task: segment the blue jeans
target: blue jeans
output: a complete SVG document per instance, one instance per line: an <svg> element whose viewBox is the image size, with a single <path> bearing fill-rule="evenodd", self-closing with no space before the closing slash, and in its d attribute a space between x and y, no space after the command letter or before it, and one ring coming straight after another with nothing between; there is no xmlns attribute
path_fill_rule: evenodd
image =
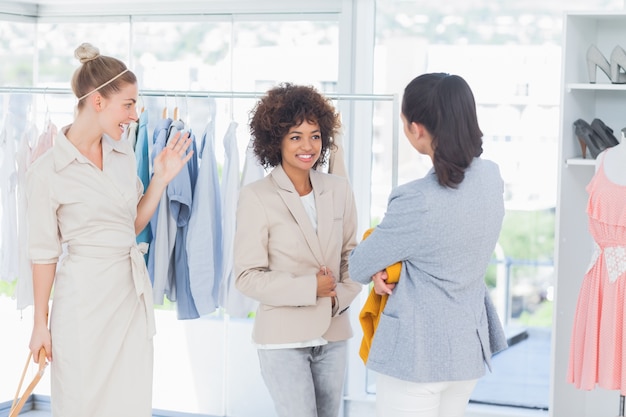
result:
<svg viewBox="0 0 626 417"><path fill-rule="evenodd" d="M274 349L259 349L258 352L262 376L272 398L279 417L337 417L341 403L347 357L347 341L339 341L320 346L304 348Z"/></svg>

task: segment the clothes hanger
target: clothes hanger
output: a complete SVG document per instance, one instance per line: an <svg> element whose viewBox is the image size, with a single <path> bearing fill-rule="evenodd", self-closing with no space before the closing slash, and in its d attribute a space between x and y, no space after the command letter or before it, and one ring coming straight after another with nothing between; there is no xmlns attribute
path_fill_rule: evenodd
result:
<svg viewBox="0 0 626 417"><path fill-rule="evenodd" d="M165 95L165 105L162 112L162 119L166 119L168 114L167 101L167 95Z"/></svg>
<svg viewBox="0 0 626 417"><path fill-rule="evenodd" d="M38 362L39 368L37 373L31 382L25 390L19 401L17 401L22 385L32 357L32 352L29 353L27 361L22 373L20 381L18 385L17 391L11 406L9 417L17 417L20 411L42 377L48 364L46 357L46 350L42 347L39 352Z"/></svg>

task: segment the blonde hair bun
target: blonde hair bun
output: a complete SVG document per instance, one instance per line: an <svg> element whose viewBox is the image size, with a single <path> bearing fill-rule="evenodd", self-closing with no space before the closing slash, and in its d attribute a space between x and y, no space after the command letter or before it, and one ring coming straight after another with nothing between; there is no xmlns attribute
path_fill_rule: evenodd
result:
<svg viewBox="0 0 626 417"><path fill-rule="evenodd" d="M91 61L99 57L100 57L100 52L98 48L94 46L89 43L83 43L78 47L77 47L73 55L83 64L87 62Z"/></svg>

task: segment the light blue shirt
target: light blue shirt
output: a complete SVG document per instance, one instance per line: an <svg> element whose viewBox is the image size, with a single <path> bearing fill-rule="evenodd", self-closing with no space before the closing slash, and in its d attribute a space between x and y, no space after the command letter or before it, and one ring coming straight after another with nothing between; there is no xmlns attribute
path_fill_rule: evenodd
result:
<svg viewBox="0 0 626 417"><path fill-rule="evenodd" d="M234 286L233 261L234 241L237 205L240 183L239 156L236 134L237 123L232 121L229 126L223 140L225 155L221 186L222 206L223 258L223 266L222 280L220 288L220 305L224 307L231 316L241 316L237 312L237 305L230 302L231 293L238 291Z"/></svg>
<svg viewBox="0 0 626 417"><path fill-rule="evenodd" d="M160 219L166 219L168 215L167 202L167 197L164 192L157 208L150 221L150 228L153 239L150 245L148 255L148 270L153 286L153 298L154 304L163 305L164 294L169 293L168 273L169 267L168 244L168 232L166 227L163 227L165 220L161 220L162 227L158 228ZM155 158L163 149L166 145L169 128L172 122L170 118L159 119L153 133L153 144L150 158L152 167Z"/></svg>
<svg viewBox="0 0 626 417"><path fill-rule="evenodd" d="M222 277L222 225L221 196L214 141L215 137L215 124L213 118L206 126L200 145L198 178L195 184L193 200L186 241L190 288L198 314L203 315L213 313L218 306L219 287Z"/></svg>
<svg viewBox="0 0 626 417"><path fill-rule="evenodd" d="M195 176L196 161L188 161L192 164L179 172L168 185L166 191L170 215L167 222L174 222L176 231L172 257L172 264L176 294L177 319L194 319L199 317L189 285L189 272L187 260L186 239L192 204L192 183L195 183L195 177L192 181L192 171ZM183 121L177 120L171 123L168 141L172 139L178 133L183 134L186 129ZM194 134L189 130L192 143L196 140ZM170 225L167 230L171 230L175 227ZM192 151L194 147L190 147L187 152ZM193 159L197 157L197 153L194 153Z"/></svg>
<svg viewBox="0 0 626 417"><path fill-rule="evenodd" d="M144 193L148 187L150 179L150 164L148 136L148 112L145 111L140 114L138 126L136 134L135 151L137 166L137 174L143 183ZM137 236L137 243L145 242L149 244L152 240L152 233L150 225L149 223ZM147 263L148 258L147 253L145 257Z"/></svg>

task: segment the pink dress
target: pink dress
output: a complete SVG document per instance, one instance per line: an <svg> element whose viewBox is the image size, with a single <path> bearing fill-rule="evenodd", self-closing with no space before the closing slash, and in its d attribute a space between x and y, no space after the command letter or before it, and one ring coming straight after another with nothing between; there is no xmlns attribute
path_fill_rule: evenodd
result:
<svg viewBox="0 0 626 417"><path fill-rule="evenodd" d="M625 291L626 285L626 186L615 184L608 179L605 173L602 160L596 173L586 188L589 195L587 210L589 221L589 229L595 243L596 249L584 278L579 294L572 333L567 380L579 389L590 390L597 386L610 390L620 390L621 395L626 395L626 346L624 322L626 315Z"/></svg>

